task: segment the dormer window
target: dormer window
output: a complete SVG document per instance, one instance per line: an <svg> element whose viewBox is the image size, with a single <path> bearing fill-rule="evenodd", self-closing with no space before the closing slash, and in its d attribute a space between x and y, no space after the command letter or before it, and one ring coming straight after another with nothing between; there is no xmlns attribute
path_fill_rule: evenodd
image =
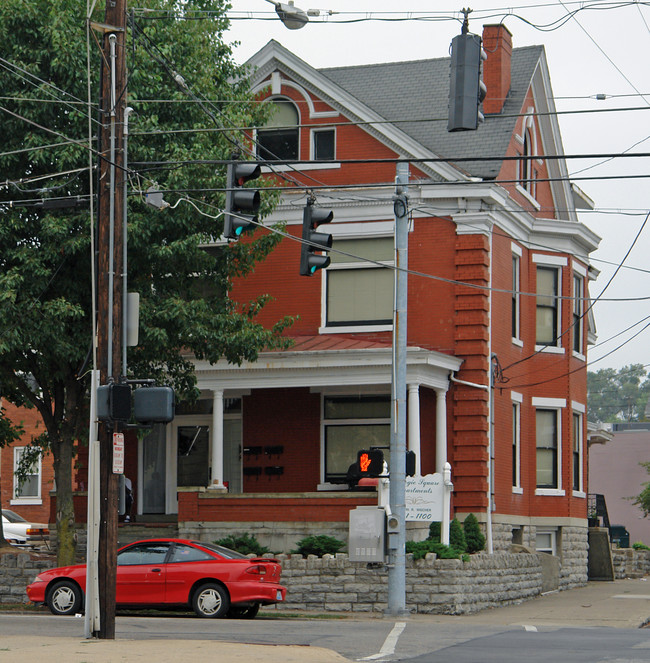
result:
<svg viewBox="0 0 650 663"><path fill-rule="evenodd" d="M276 99L268 102L272 107L270 119L265 126L257 131L257 155L260 160L269 161L282 161L299 160L299 114L293 103L289 99Z"/></svg>

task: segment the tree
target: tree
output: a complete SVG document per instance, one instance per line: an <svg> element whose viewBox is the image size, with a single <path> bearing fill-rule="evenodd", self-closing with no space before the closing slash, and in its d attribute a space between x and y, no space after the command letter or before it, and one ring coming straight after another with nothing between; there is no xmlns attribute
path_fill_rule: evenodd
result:
<svg viewBox="0 0 650 663"><path fill-rule="evenodd" d="M644 420L646 407L650 393L650 382L647 378L647 373L642 364L635 364L623 367L619 370L608 368L594 372L588 371L588 416L591 421L610 422L628 422Z"/></svg>
<svg viewBox="0 0 650 663"><path fill-rule="evenodd" d="M269 298L262 293L253 302L237 303L227 296L234 276L244 276L277 245L278 234L256 232L253 240L211 250L203 248L223 230L225 166L205 165L205 160L223 160L242 147L245 157L250 139L236 127L260 126L266 118L263 106L251 100L244 71L233 62L230 46L223 41L227 4L221 0L146 0L147 12L136 12L129 36L129 103L137 112L130 128L128 163L133 166L128 204L129 290L140 292L140 345L129 353L129 373L132 377L157 379L173 385L180 396L196 397L191 354L214 363L224 356L231 362L254 361L260 349L288 346L281 334L292 321L285 318L266 330L255 318ZM3 141L0 170L7 181L0 205L0 379L4 395L11 403L36 407L45 423L48 448L52 453L57 491L58 564L72 563L75 554L72 473L75 442L87 439L89 370L92 365L91 219L87 209L77 207L90 193L89 173L86 59L86 25L75 0L4 0L0 20L3 48L0 64L0 88L6 101L2 105ZM146 205L142 193L155 182L172 206L160 212ZM91 38L91 75L99 70L99 50ZM98 117L95 98L90 122L95 136L102 117ZM272 195L265 194L264 212L272 207ZM194 10L205 10L192 16L201 20L181 20ZM100 147L92 140L92 163ZM99 90L95 74L90 89ZM102 22L101 6L94 18Z"/></svg>

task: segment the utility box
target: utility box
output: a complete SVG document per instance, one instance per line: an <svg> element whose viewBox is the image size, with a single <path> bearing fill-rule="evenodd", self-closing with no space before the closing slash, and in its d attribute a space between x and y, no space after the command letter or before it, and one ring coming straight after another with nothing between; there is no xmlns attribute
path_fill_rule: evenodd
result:
<svg viewBox="0 0 650 663"><path fill-rule="evenodd" d="M381 507L369 506L361 506L350 511L349 518L349 531L348 552L350 561L363 562L385 562L386 511Z"/></svg>

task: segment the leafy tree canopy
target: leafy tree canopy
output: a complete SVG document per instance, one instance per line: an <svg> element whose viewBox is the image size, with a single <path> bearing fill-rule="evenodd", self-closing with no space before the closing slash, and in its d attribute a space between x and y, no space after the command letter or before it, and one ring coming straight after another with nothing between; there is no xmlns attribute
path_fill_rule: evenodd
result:
<svg viewBox="0 0 650 663"><path fill-rule="evenodd" d="M259 126L265 119L263 106L251 100L243 70L234 63L230 46L224 42L227 3L222 0L140 0L127 36L128 102L135 112L130 121L128 160L130 167L128 208L129 290L141 293L139 346L129 353L129 373L139 378L153 377L172 382L180 394L193 395L194 377L189 353L213 362L224 356L232 363L255 359L260 348L285 346L281 334L291 320L281 320L270 330L256 323L256 315L268 300L264 293L249 303L236 303L227 296L232 277L248 274L276 245L277 235L256 232L253 240L206 251L204 246L222 233L223 221L218 212L224 207L225 166L203 165L197 161L228 159L236 145L247 140L235 127ZM73 440L85 438L88 419L87 396L92 328L91 251L91 219L87 208L52 207L56 198L88 200L90 189L89 164L96 165L100 123L104 120L98 112L100 49L93 35L89 44L92 105L88 108L86 21L79 0L3 0L0 21L3 46L0 56L0 86L4 99L0 104L3 132L0 166L4 186L0 195L0 379L3 395L15 404L38 408L46 426L55 469L59 533L62 538L61 522L75 520L71 508L71 468ZM156 181L171 206L161 212L146 206L141 193ZM204 20L183 20L178 16L196 9L211 11ZM103 22L102 2L92 19ZM174 81L175 72L184 78L186 89ZM272 195L264 194L266 210L273 204ZM93 137L89 156L89 123ZM107 183L94 181L95 191ZM145 13L143 8L170 12Z"/></svg>
<svg viewBox="0 0 650 663"><path fill-rule="evenodd" d="M599 370L595 372L588 371L588 416L591 421L608 422L632 422L645 420L645 411L650 393L650 381L647 376L647 372L642 364L633 364L617 370L610 368Z"/></svg>

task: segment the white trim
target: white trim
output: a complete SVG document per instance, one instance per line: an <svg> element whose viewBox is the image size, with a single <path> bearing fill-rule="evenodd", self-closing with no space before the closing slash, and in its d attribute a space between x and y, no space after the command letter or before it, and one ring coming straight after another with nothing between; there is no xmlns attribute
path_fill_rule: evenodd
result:
<svg viewBox="0 0 650 663"><path fill-rule="evenodd" d="M574 491L576 490L572 491L572 496L578 498L586 498L586 493L581 491Z"/></svg>
<svg viewBox="0 0 650 663"><path fill-rule="evenodd" d="M536 488L535 493L536 496L564 496L566 492L562 489L548 488Z"/></svg>
<svg viewBox="0 0 650 663"><path fill-rule="evenodd" d="M560 256L541 254L533 253L531 257L533 263L535 263L544 266L543 265L560 267L567 266L568 262L566 257Z"/></svg>
<svg viewBox="0 0 650 663"><path fill-rule="evenodd" d="M42 504L42 452L35 462L37 470L28 476L37 476L37 491L36 495L29 495L21 496L17 494L18 484L18 479L15 472L21 456L28 445L13 446L13 483L10 504Z"/></svg>
<svg viewBox="0 0 650 663"><path fill-rule="evenodd" d="M511 337L514 344L520 343L523 348L523 341L521 338L521 284L522 262L522 255L521 248L511 242L511 248L516 247L518 251L512 250L511 252L512 274L514 278L512 283L514 304L516 309L515 314L515 334Z"/></svg>
<svg viewBox="0 0 650 663"><path fill-rule="evenodd" d="M572 351L572 355L574 358L584 362L586 361L586 356L582 354L575 351Z"/></svg>
<svg viewBox="0 0 650 663"><path fill-rule="evenodd" d="M518 183L515 186L516 191L528 200L527 201L536 209L539 210L541 209L541 204L523 187Z"/></svg>
<svg viewBox="0 0 650 663"><path fill-rule="evenodd" d="M588 278L587 277L587 270L579 263L572 259L571 264L572 270L578 274L584 279Z"/></svg>
<svg viewBox="0 0 650 663"><path fill-rule="evenodd" d="M565 351L563 347L555 346L539 345L535 345L535 352L554 354L565 354Z"/></svg>
<svg viewBox="0 0 650 663"><path fill-rule="evenodd" d="M318 332L322 334L349 333L356 333L377 332L392 331L394 325L390 324L384 325L367 325L345 326L339 326L319 327Z"/></svg>
<svg viewBox="0 0 650 663"><path fill-rule="evenodd" d="M559 409L566 408L566 399L556 398L532 397L531 401L532 407Z"/></svg>
<svg viewBox="0 0 650 663"><path fill-rule="evenodd" d="M298 164L294 165L290 164L279 164L272 167L266 166L262 166L261 171L264 173L291 172L313 170L332 170L341 168L341 163L324 163L322 164Z"/></svg>
<svg viewBox="0 0 650 663"><path fill-rule="evenodd" d="M523 494L523 488L521 487L512 486L512 494Z"/></svg>
<svg viewBox="0 0 650 663"><path fill-rule="evenodd" d="M511 400L518 403L523 403L523 394L517 392L511 391Z"/></svg>
<svg viewBox="0 0 650 663"><path fill-rule="evenodd" d="M325 111L316 111L313 101L307 91L299 84L291 80L282 77L280 72L276 70L271 75L271 95L263 100L264 103L269 99L275 96L282 96L282 87L294 88L303 98L309 111L309 119L320 118L337 118L341 115L337 110ZM269 87L268 78L254 87L250 92L254 95ZM293 100L286 95L288 99Z"/></svg>
<svg viewBox="0 0 650 663"><path fill-rule="evenodd" d="M523 255L523 250L519 245L514 242L511 242L511 252L515 254L521 258Z"/></svg>
<svg viewBox="0 0 650 663"><path fill-rule="evenodd" d="M571 406L572 410L581 414L585 414L586 410L586 406L583 404L575 401L571 401Z"/></svg>
<svg viewBox="0 0 650 663"><path fill-rule="evenodd" d="M512 337L511 340L513 345L515 345L519 347L524 347L524 343L522 339Z"/></svg>

